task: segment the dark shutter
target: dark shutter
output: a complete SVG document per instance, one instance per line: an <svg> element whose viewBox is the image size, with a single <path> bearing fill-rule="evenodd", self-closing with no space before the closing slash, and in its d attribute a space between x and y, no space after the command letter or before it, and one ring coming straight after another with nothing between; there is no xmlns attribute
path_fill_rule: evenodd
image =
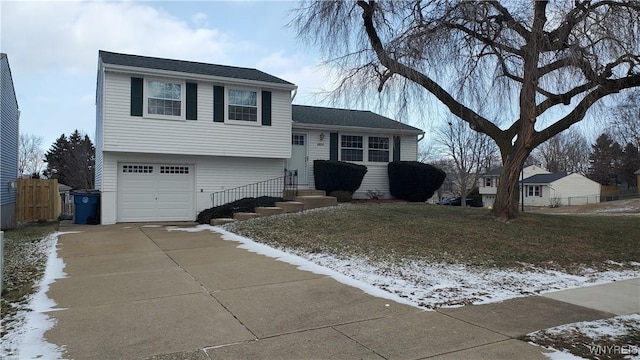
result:
<svg viewBox="0 0 640 360"><path fill-rule="evenodd" d="M186 83L186 120L197 120L197 83Z"/></svg>
<svg viewBox="0 0 640 360"><path fill-rule="evenodd" d="M214 86L214 117L213 122L224 122L224 105L225 107L224 100L224 86Z"/></svg>
<svg viewBox="0 0 640 360"><path fill-rule="evenodd" d="M401 137L397 136L394 136L393 139L393 161L400 161L401 147Z"/></svg>
<svg viewBox="0 0 640 360"><path fill-rule="evenodd" d="M338 160L338 133L330 133L330 160Z"/></svg>
<svg viewBox="0 0 640 360"><path fill-rule="evenodd" d="M139 78L131 77L131 92L130 115L133 116L137 116L141 117L143 114L143 78Z"/></svg>
<svg viewBox="0 0 640 360"><path fill-rule="evenodd" d="M272 95L270 91L262 91L262 125L265 126L271 126L271 99Z"/></svg>

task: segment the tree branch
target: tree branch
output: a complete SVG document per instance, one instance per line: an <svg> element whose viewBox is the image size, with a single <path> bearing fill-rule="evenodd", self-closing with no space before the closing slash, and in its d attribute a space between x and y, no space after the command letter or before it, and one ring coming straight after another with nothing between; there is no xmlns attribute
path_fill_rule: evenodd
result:
<svg viewBox="0 0 640 360"><path fill-rule="evenodd" d="M364 10L362 15L365 29L371 45L382 65L386 67L391 71L412 81L418 84L427 90L439 99L454 114L463 120L469 123L472 129L486 134L498 141L502 132L496 125L464 105L457 101L445 90L440 85L424 74L399 62L391 57L385 50L381 40L376 31L373 19L376 5L375 1L368 2L361 0L356 3Z"/></svg>

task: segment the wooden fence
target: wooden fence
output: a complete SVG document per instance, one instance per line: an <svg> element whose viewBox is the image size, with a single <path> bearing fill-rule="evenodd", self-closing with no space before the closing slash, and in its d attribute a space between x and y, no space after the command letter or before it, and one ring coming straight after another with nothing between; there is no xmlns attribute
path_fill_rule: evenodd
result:
<svg viewBox="0 0 640 360"><path fill-rule="evenodd" d="M61 198L58 189L58 183L57 179L18 179L17 184L16 215L16 219L18 223L23 223L37 221L56 221L61 213Z"/></svg>

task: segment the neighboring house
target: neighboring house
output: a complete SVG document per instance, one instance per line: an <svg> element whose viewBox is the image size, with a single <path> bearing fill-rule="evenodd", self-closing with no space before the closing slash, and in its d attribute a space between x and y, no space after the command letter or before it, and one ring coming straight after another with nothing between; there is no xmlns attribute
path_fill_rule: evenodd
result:
<svg viewBox="0 0 640 360"><path fill-rule="evenodd" d="M525 179L520 183L524 184L524 206L550 206L581 205L600 202L600 184L576 173L568 174L549 173L551 174L538 174Z"/></svg>
<svg viewBox="0 0 640 360"><path fill-rule="evenodd" d="M520 182L520 199L521 203L524 195L524 206L548 206L579 205L600 202L600 184L589 179L579 174L550 173L546 169L533 165L524 168L522 178ZM479 186L480 192L483 196L483 206L493 205L497 188L498 180L501 169L494 169L486 174L481 178Z"/></svg>
<svg viewBox="0 0 640 360"><path fill-rule="evenodd" d="M503 167L499 167L489 171L480 177L478 186L480 195L482 195L483 206L488 207L494 204L500 175ZM522 180L537 174L548 174L549 172L540 166L533 165L523 168L521 175Z"/></svg>
<svg viewBox="0 0 640 360"><path fill-rule="evenodd" d="M20 114L13 82L7 55L0 52L0 169L0 224L2 229L12 228L15 224L16 182L18 174L18 154L19 132L19 120Z"/></svg>
<svg viewBox="0 0 640 360"><path fill-rule="evenodd" d="M287 162L287 169L298 169L298 182L301 188L314 188L313 160L337 160L350 162L367 166L367 172L360 187L354 194L354 198L367 198L367 191L376 191L386 198L390 198L387 167L390 161L413 161L417 160L418 142L425 133L421 130L368 111L351 110L309 106L293 105L292 110L293 127L291 157Z"/></svg>
<svg viewBox="0 0 640 360"><path fill-rule="evenodd" d="M254 69L139 56L99 51L96 104L96 188L101 191L101 224L120 222L193 220L199 211L212 207L212 193L283 176L286 170L298 169L298 183L313 188L313 159L336 159L365 164L370 169L357 195L361 196L370 188L388 192L386 162L394 159L417 160L417 140L422 131L370 112L300 106L292 106L292 93L296 88L295 84Z"/></svg>
<svg viewBox="0 0 640 360"><path fill-rule="evenodd" d="M640 194L640 169L639 169L633 174L636 174L637 180L636 184L638 185L637 188L639 196Z"/></svg>

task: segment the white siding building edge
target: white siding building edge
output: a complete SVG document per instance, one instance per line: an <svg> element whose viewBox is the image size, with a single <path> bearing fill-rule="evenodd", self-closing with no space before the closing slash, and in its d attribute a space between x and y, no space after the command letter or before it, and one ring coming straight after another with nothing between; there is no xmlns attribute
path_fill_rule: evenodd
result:
<svg viewBox="0 0 640 360"><path fill-rule="evenodd" d="M120 153L114 152L104 152L102 188L101 195L101 224L114 224L118 219L117 209L118 205L118 173L120 164L189 165L194 169L194 202L193 217L194 221L199 212L212 206L211 193L253 183L276 178L284 175L285 162L283 159L241 158L147 154Z"/></svg>

